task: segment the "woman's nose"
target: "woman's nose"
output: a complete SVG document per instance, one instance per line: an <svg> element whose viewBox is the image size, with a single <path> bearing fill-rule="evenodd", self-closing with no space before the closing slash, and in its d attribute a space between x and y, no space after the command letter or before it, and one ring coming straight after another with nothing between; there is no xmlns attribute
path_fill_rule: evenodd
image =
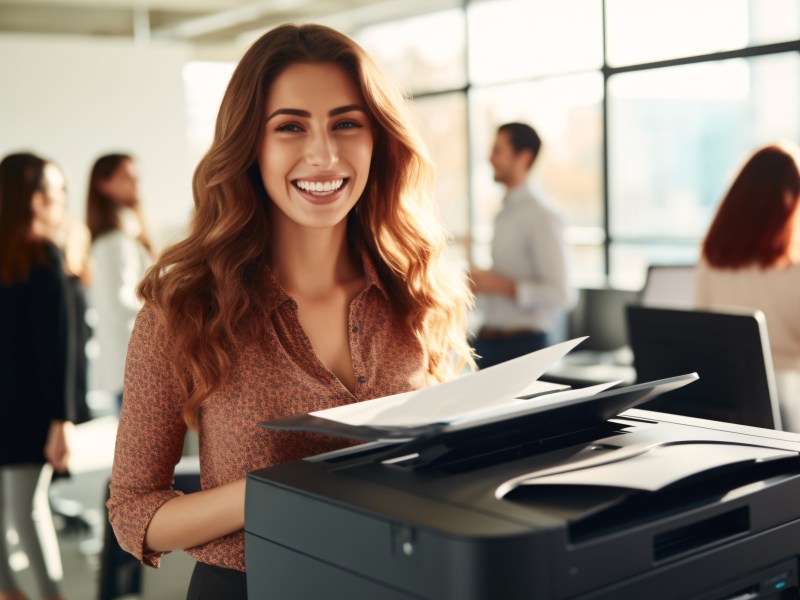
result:
<svg viewBox="0 0 800 600"><path fill-rule="evenodd" d="M308 137L306 152L306 160L313 166L324 169L331 168L338 162L338 152L335 141L328 132L311 133Z"/></svg>

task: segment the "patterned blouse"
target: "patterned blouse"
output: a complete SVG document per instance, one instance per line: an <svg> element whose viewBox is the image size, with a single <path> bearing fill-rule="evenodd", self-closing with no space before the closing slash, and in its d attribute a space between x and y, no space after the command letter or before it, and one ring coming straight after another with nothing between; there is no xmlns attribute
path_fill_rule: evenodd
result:
<svg viewBox="0 0 800 600"><path fill-rule="evenodd" d="M227 384L209 396L201 408L199 422L201 488L209 489L243 478L248 472L343 447L347 441L314 433L265 430L256 423L422 388L426 385L425 354L418 341L394 310L391 300L366 252L361 253L367 284L350 306L348 326L351 357L357 381L353 394L317 358L297 316L297 304L275 281L269 304L267 338L244 348L236 359ZM145 304L137 318L128 349L123 406L118 429L108 506L109 518L121 546L147 565L157 567L162 553L144 553L144 534L158 507L182 493L172 488L174 468L181 457L186 426L182 416L182 404L166 349L169 343L151 308ZM245 572L244 534L242 530L185 551L201 562Z"/></svg>

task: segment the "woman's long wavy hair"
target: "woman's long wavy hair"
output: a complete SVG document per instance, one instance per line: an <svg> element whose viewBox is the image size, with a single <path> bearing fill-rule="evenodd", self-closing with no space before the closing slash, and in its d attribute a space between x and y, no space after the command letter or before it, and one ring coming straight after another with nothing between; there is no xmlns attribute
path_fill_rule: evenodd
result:
<svg viewBox="0 0 800 600"><path fill-rule="evenodd" d="M46 264L47 254L43 243L30 238L30 232L34 218L32 203L35 192L44 191L44 171L48 161L30 153L17 153L6 156L0 163L0 283L8 285L27 280L34 264Z"/></svg>
<svg viewBox="0 0 800 600"><path fill-rule="evenodd" d="M265 124L267 96L272 83L287 66L297 63L331 63L339 66L351 76L362 93L376 128L369 181L348 222L350 239L363 243L376 265L382 281L426 353L427 371L432 380L445 380L465 363L474 364L466 338L466 312L472 297L464 278L446 267L442 256L448 240L430 197L432 170L423 146L412 128L405 99L382 75L365 52L349 38L329 28L317 25L284 25L267 33L246 52L233 75L220 106L213 143L195 171L193 189L196 210L186 239L165 250L138 290L155 312L170 336L175 368L185 396L184 417L190 427L197 428L199 408L205 398L223 383L233 363L231 350L263 334L266 321L266 276L270 254L269 215L248 179L247 170L255 162Z"/></svg>
<svg viewBox="0 0 800 600"><path fill-rule="evenodd" d="M101 156L94 163L91 170L88 188L86 213L88 226L94 241L104 234L121 228L121 223L119 215L119 204L100 189L102 181L108 180L125 161L135 161L131 155L123 153L113 153ZM135 199L130 207L139 222L140 228L140 233L137 239L144 247L150 255L154 255L153 245L147 233L139 199Z"/></svg>

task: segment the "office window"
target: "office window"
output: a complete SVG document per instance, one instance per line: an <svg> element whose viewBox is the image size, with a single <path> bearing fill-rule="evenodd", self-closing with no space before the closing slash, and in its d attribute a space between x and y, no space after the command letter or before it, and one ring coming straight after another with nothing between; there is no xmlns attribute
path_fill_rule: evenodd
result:
<svg viewBox="0 0 800 600"><path fill-rule="evenodd" d="M569 254L571 283L577 288L602 287L606 284L606 277L604 273L605 262L604 253L604 247L602 241L595 243L588 243L584 241L575 241L570 229L566 229Z"/></svg>
<svg viewBox="0 0 800 600"><path fill-rule="evenodd" d="M417 118L421 134L427 146L436 169L435 196L441 217L453 237L454 243L453 249L455 256L463 260L467 260L466 239L468 232L468 216L469 198L468 192L467 115L466 98L461 92L427 97L413 101L412 108Z"/></svg>
<svg viewBox="0 0 800 600"><path fill-rule="evenodd" d="M492 83L513 80L546 73L566 72L598 68L602 65L602 23L601 0L571 0L567 2L555 2L547 0L497 0L469 3L467 10L469 37L469 74L473 83Z"/></svg>
<svg viewBox="0 0 800 600"><path fill-rule="evenodd" d="M795 0L669 0L606 0L607 34L607 61L612 66L643 63L737 49L746 47L795 39L800 35L800 4Z"/></svg>
<svg viewBox="0 0 800 600"><path fill-rule="evenodd" d="M473 196L473 232L475 261L487 265L492 222L502 200L504 190L493 181L493 170L488 159L498 126L506 122L519 120L530 124L536 129L543 141L541 153L533 169L533 179L555 202L564 214L574 240L584 243L590 238L590 245L602 244L602 77L598 72L581 75L551 78L525 83L474 89L470 96L470 108Z"/></svg>
<svg viewBox="0 0 800 600"><path fill-rule="evenodd" d="M437 195L445 222L460 243L467 228L473 244L469 255L479 266L488 266L493 219L502 199L503 189L493 182L488 157L497 125L514 119L530 122L540 131L545 145L533 177L564 211L577 284L587 286L609 284L639 287L650 261L666 263L692 261L719 201L744 160L756 147L779 139L800 140L800 1L796 0L526 0L467 0L460 9L435 9L431 14L363 27L357 38L411 94L438 172ZM693 57L725 51L737 57L690 63ZM465 109L469 115L466 129L457 129ZM646 64L662 60L675 61L669 68ZM604 89L608 121L603 123ZM604 131L608 156L604 163ZM605 229L604 207L609 211Z"/></svg>
<svg viewBox="0 0 800 600"><path fill-rule="evenodd" d="M466 81L464 12L460 9L452 9L396 21L378 24L360 29L355 38L375 59L397 84L411 94L463 87Z"/></svg>
<svg viewBox="0 0 800 600"><path fill-rule="evenodd" d="M780 139L800 140L800 57L795 52L749 59L737 59L621 74L610 78L608 89L609 121L609 185L612 239L699 239L704 235L719 201L746 157L759 146Z"/></svg>

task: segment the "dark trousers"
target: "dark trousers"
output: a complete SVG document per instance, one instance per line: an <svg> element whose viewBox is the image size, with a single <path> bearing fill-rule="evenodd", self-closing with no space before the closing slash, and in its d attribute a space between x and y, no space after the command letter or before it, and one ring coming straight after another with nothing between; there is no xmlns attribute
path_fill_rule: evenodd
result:
<svg viewBox="0 0 800 600"><path fill-rule="evenodd" d="M246 574L239 571L197 562L191 578L187 595L187 600L247 600Z"/></svg>
<svg viewBox="0 0 800 600"><path fill-rule="evenodd" d="M547 334L543 332L525 332L501 337L495 336L489 337L479 334L474 341L475 350L479 357L475 360L480 370L547 347Z"/></svg>

